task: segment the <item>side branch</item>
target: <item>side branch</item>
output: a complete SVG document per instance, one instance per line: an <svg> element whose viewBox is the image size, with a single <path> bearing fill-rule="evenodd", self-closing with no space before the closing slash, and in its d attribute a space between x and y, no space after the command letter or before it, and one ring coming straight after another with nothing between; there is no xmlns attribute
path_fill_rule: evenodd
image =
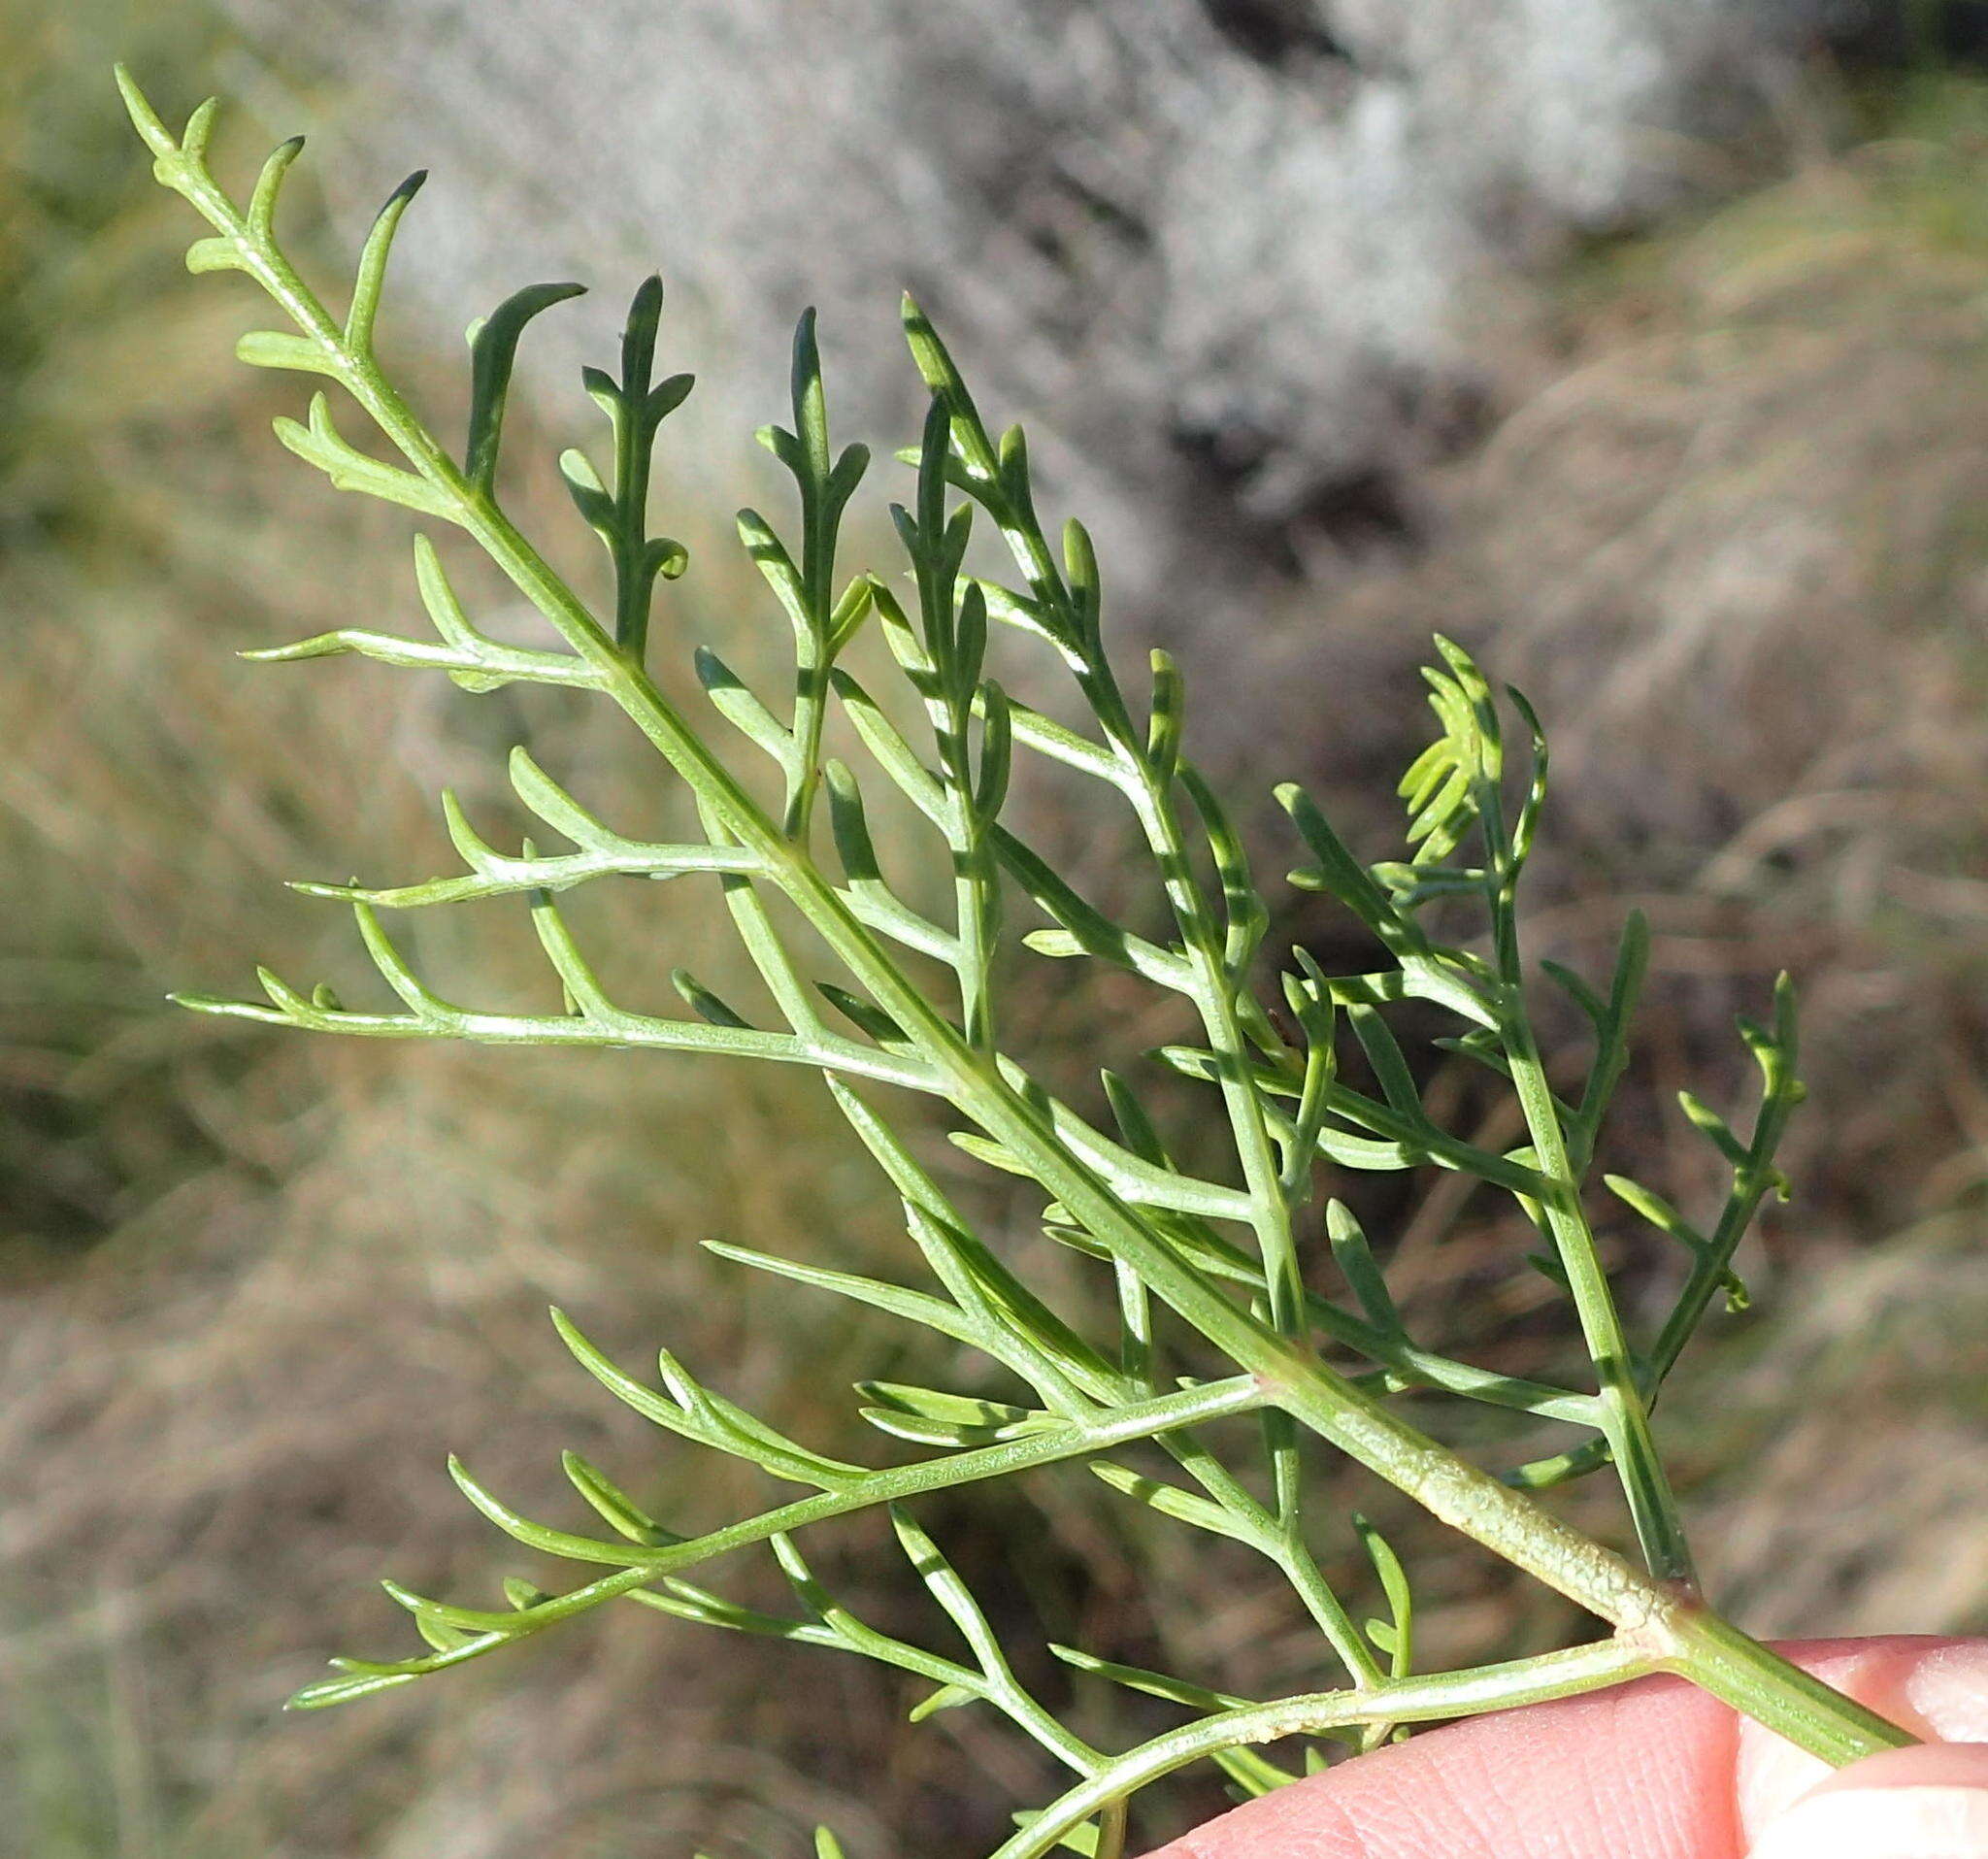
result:
<svg viewBox="0 0 1988 1859"><path fill-rule="evenodd" d="M1439 1720L1565 1697L1610 1686L1660 1669L1649 1654L1612 1640L1567 1651L1478 1668L1463 1673L1295 1697L1222 1712L1155 1739L1115 1760L1101 1774L1074 1787L997 1850L992 1859L1041 1859L1060 1845L1063 1837L1127 1795L1191 1763L1229 1749L1374 1723Z"/></svg>
<svg viewBox="0 0 1988 1859"><path fill-rule="evenodd" d="M481 1044L639 1048L697 1052L797 1063L924 1092L935 1089L933 1075L918 1062L826 1033L812 1037L640 1014L617 1009L599 1015L538 1015L486 1012L450 1007L441 1013L371 1013L321 1005L275 982L282 996L272 1005L186 993L171 997L178 1005L205 1013L351 1036L393 1039L453 1039Z"/></svg>
<svg viewBox="0 0 1988 1859"><path fill-rule="evenodd" d="M733 1550L870 1508L1103 1451L1264 1407L1269 1396L1254 1377L1237 1377L1110 1411L1092 1422L1072 1422L1056 1430L869 1474L844 1488L792 1502L702 1536L653 1547L542 1532L489 1500L479 1505L502 1528L525 1541L562 1538L571 1556L624 1565L611 1576L508 1614L464 1609L397 1593L421 1618L476 1637L424 1657L389 1664L341 1660L344 1676L308 1688L292 1699L293 1708L315 1708L340 1702L452 1666Z"/></svg>

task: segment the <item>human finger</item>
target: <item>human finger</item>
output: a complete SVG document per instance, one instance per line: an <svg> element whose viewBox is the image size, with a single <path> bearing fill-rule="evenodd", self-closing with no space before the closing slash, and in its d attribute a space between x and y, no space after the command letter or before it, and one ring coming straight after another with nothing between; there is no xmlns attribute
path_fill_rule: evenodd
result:
<svg viewBox="0 0 1988 1859"><path fill-rule="evenodd" d="M1248 1805L1170 1845L1152 1859L1742 1859L1751 1842L1830 1776L1829 1769L1679 1679L1656 1678L1583 1697L1471 1720L1368 1755ZM1796 1643L1781 1651L1924 1739L1988 1743L1988 1642L1890 1639Z"/></svg>

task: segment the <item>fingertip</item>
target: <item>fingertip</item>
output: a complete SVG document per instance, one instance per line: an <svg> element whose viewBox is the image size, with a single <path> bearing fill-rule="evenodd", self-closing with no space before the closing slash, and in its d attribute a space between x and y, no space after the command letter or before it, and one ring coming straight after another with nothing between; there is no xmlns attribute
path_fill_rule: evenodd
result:
<svg viewBox="0 0 1988 1859"><path fill-rule="evenodd" d="M1902 1720L1928 1738L1945 1743L1988 1744L1988 1643L1973 1641L1942 1644L1914 1661L1905 1679Z"/></svg>
<svg viewBox="0 0 1988 1859"><path fill-rule="evenodd" d="M1896 1639L1834 1645L1798 1658L1799 1663L1931 1743L1988 1743L1988 1643ZM1839 1799L1858 1776L1892 1773L1873 1766L1891 1757L1925 1753L1897 1750L1837 1772L1753 1722L1740 1724L1735 1783L1740 1832L1758 1842L1813 1796ZM1986 1843L1969 1859L1988 1859Z"/></svg>
<svg viewBox="0 0 1988 1859"><path fill-rule="evenodd" d="M1449 1727L1359 1759L1238 1809L1151 1859L1539 1859L1574 1852L1633 1853L1642 1859L1988 1859L1988 1749L1950 1746L1988 1743L1988 1642L1892 1639L1806 1643L1781 1648L1788 1656L1929 1743L1871 1759L1839 1774L1675 1679L1657 1679Z"/></svg>
<svg viewBox="0 0 1988 1859"><path fill-rule="evenodd" d="M1937 1743L1885 1751L1852 1764L1829 1776L1806 1798L1804 1803L1845 1793L1925 1787L1961 1787L1988 1791L1988 1743Z"/></svg>
<svg viewBox="0 0 1988 1859"><path fill-rule="evenodd" d="M1748 1859L1988 1859L1988 1745L1924 1745L1882 1753L1841 1770L1770 1824L1751 1847Z"/></svg>

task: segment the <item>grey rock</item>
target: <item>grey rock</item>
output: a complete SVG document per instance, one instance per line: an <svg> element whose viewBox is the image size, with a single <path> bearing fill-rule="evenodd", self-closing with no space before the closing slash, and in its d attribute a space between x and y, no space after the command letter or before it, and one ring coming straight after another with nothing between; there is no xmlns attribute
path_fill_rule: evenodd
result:
<svg viewBox="0 0 1988 1859"><path fill-rule="evenodd" d="M679 317L671 361L693 355L707 381L693 442L778 413L785 330L805 301L821 304L836 395L865 436L893 442L914 426L917 389L892 327L893 299L909 283L948 331L995 415L1026 419L1051 504L1082 508L1138 624L1183 634L1190 620L1160 612L1191 563L1196 624L1244 611L1257 578L1412 525L1413 472L1472 430L1490 388L1473 343L1503 287L1575 235L1632 227L1688 185L1691 139L1743 122L1776 71L1833 17L1826 0L232 0L241 20L284 68L329 73L335 176L381 194L416 161L439 170L405 257L421 297L463 314L536 277L578 275L613 292L659 267ZM606 343L611 305L547 338L564 362Z"/></svg>

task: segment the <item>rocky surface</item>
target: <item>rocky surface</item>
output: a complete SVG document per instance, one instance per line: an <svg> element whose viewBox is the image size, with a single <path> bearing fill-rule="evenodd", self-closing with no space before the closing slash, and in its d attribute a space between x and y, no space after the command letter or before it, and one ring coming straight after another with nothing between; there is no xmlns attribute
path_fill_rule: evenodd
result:
<svg viewBox="0 0 1988 1859"><path fill-rule="evenodd" d="M996 407L1030 420L1040 470L1094 518L1118 582L1146 619L1195 550L1198 613L1241 611L1254 577L1414 528L1414 470L1476 428L1488 392L1477 352L1508 282L1577 236L1628 228L1701 181L1704 144L1759 112L1805 46L1855 22L1839 0L233 0L237 13L287 76L314 68L330 77L332 174L353 219L416 161L439 171L405 261L429 302L461 315L532 278L579 275L612 295L654 265L674 290L679 353L696 356L713 435L777 409L785 328L805 301L821 303L844 404L885 438L915 416L890 307L903 284L929 300ZM580 352L574 318L548 347Z"/></svg>

